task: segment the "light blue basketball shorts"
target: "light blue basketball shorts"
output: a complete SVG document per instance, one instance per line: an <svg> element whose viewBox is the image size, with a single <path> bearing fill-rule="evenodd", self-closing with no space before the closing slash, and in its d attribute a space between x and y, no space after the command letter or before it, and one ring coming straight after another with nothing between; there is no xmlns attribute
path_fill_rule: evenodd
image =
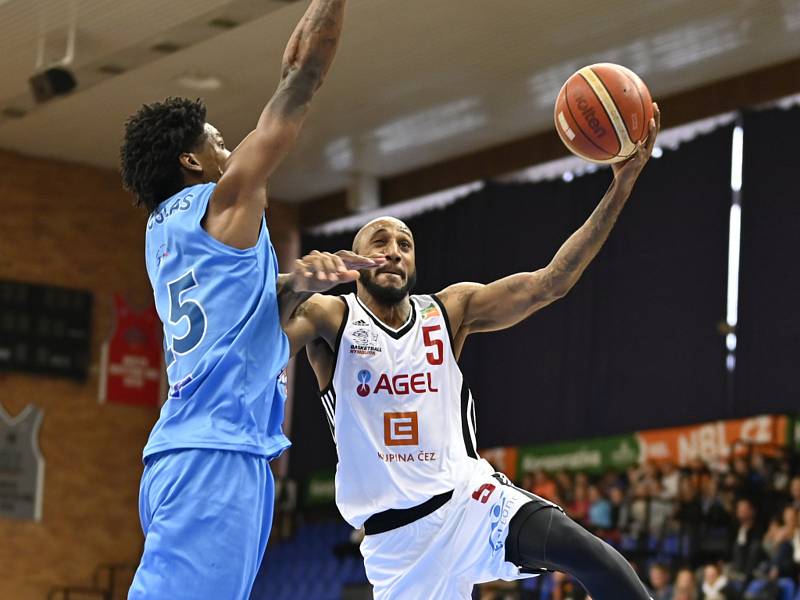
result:
<svg viewBox="0 0 800 600"><path fill-rule="evenodd" d="M128 596L128 600L199 600L206 599L247 600L264 554L270 531L273 511L274 482L267 458L249 453L201 449L188 449L160 453L147 459L140 487L139 509L145 540L143 555Z"/></svg>

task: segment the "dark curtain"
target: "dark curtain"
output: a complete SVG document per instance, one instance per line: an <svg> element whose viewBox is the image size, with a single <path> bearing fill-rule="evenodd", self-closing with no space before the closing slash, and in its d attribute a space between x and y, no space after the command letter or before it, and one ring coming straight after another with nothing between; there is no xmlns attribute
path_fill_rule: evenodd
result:
<svg viewBox="0 0 800 600"><path fill-rule="evenodd" d="M796 270L800 261L800 197L797 185L800 170L795 143L800 135L800 108L788 110L777 109L746 114L743 121L744 133L744 150L740 287L737 362L735 381L736 410L739 414L798 412L799 403L797 390L798 348L800 341L800 319L797 314L800 303L800 286Z"/></svg>
<svg viewBox="0 0 800 600"><path fill-rule="evenodd" d="M511 330L469 338L460 365L476 396L479 446L484 447L582 438L719 418L730 413L724 399L724 345L716 326L724 318L731 144L731 128L726 127L682 145L647 166L608 243L569 295ZM419 292L434 292L459 281L488 282L511 273L544 267L561 245L587 218L609 186L612 173L606 169L566 182L560 180L528 184L487 183L485 188L442 210L430 212L406 220L416 237ZM292 471L296 477L335 464L335 456L309 364L301 357L296 376ZM334 236L304 236L303 249L333 250L350 247L353 232Z"/></svg>

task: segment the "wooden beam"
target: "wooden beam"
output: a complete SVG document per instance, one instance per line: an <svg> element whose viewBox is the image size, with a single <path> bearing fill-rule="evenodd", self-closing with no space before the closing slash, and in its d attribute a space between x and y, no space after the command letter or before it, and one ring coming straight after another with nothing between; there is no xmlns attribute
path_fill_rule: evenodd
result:
<svg viewBox="0 0 800 600"><path fill-rule="evenodd" d="M381 179L381 202L384 206L466 183L498 176L565 156L568 152L552 127L545 131L516 140L439 162L435 164ZM765 102L800 92L800 58L704 85L691 90L656 99L662 111L662 127L667 128L738 109L744 109ZM348 215L345 192L338 192L303 203L300 208L300 223L305 227Z"/></svg>

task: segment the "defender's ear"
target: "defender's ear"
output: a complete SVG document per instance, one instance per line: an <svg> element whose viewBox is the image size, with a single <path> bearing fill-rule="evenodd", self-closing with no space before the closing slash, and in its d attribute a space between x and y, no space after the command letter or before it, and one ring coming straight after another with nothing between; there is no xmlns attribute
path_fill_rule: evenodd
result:
<svg viewBox="0 0 800 600"><path fill-rule="evenodd" d="M197 173L202 173L203 169L195 154L193 153L183 153L179 156L179 160L182 167L190 171Z"/></svg>

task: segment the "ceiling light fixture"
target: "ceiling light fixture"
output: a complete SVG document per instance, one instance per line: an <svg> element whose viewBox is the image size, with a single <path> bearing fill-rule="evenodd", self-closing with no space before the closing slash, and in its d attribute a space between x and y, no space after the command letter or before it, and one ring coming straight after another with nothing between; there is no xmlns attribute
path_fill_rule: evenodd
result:
<svg viewBox="0 0 800 600"><path fill-rule="evenodd" d="M175 78L174 81L185 88L197 91L214 91L220 89L223 84L222 80L214 75L194 73L185 73Z"/></svg>

